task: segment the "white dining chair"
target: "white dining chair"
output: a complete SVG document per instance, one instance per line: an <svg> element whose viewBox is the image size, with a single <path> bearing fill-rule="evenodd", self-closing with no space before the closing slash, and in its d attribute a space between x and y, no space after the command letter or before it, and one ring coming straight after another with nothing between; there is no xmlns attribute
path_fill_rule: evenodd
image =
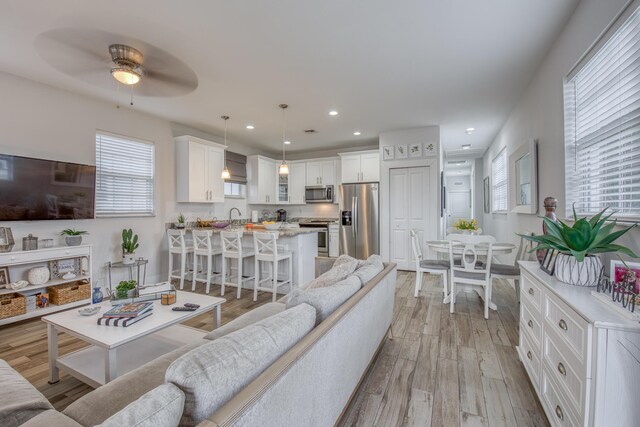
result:
<svg viewBox="0 0 640 427"><path fill-rule="evenodd" d="M491 279L504 279L513 281L517 302L520 303L520 276L521 274L519 264L518 262L529 258L529 251L532 247L532 242L521 236L520 239L520 244L513 265L497 263L492 263L491 268ZM533 232L528 234L533 235Z"/></svg>
<svg viewBox="0 0 640 427"><path fill-rule="evenodd" d="M256 301L258 290L271 291L274 303L276 301L277 287L283 285L292 284L293 272L292 252L278 247L277 240L279 236L279 232L253 232L255 256L254 289L253 301ZM279 265L281 261L286 261L287 265L287 277L283 280L278 280ZM261 267L265 264L269 266L270 275L261 279ZM266 282L271 282L271 287L261 286Z"/></svg>
<svg viewBox="0 0 640 427"><path fill-rule="evenodd" d="M473 290L479 293L484 301L484 317L488 320L492 289L491 282L491 270L492 246L495 242L495 238L487 235L482 236L457 234L452 234L446 237L449 242L449 257L451 265L451 276L450 285L451 289L450 304L450 313L454 313L456 296L460 290L469 289ZM454 263L454 249L459 247L462 249L460 266ZM483 258L486 254L486 259L485 263L479 263L479 255L480 251Z"/></svg>
<svg viewBox="0 0 640 427"><path fill-rule="evenodd" d="M196 291L196 281L205 282L206 286L206 293L210 293L210 286L212 282L212 278L221 274L213 272L215 258L222 255L222 250L220 246L214 244L213 234L211 230L192 230L193 242L193 263L192 286L192 291ZM206 270L202 273L203 259L206 259Z"/></svg>
<svg viewBox="0 0 640 427"><path fill-rule="evenodd" d="M412 229L410 231L413 255L415 260L416 277L415 284L414 297L418 297L422 287L423 272L435 275L442 276L444 289L443 291L444 295L443 300L448 296L448 278L450 266L450 262L446 260L429 259L425 260L422 252L418 232Z"/></svg>
<svg viewBox="0 0 640 427"><path fill-rule="evenodd" d="M193 254L193 248L187 246L187 240L185 237L185 230L180 230L170 229L166 232L168 233L169 255L169 263L168 268L169 272L168 279L169 283L174 278L180 280L180 289L183 289L185 279L188 273L187 271L188 257ZM180 255L180 270L174 271L173 266L174 256Z"/></svg>
<svg viewBox="0 0 640 427"><path fill-rule="evenodd" d="M243 231L221 231L222 247L222 266L221 289L221 296L224 296L225 286L229 285L237 287L237 299L241 297L242 282L248 280L253 280L255 276L244 276L243 271L244 259L249 258L254 256L254 249L243 247L242 243ZM227 260L230 264L235 258L237 265L236 282L227 281ZM231 274L229 280L234 276ZM228 266L231 270L231 265Z"/></svg>

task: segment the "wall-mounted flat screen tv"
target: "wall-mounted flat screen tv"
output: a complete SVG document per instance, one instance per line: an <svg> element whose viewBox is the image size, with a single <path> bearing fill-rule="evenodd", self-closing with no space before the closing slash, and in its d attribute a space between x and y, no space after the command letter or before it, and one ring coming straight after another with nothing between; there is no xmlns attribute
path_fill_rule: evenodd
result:
<svg viewBox="0 0 640 427"><path fill-rule="evenodd" d="M95 206L95 192L96 170L95 166L0 154L0 221L47 220L78 219L85 219L94 218Z"/></svg>

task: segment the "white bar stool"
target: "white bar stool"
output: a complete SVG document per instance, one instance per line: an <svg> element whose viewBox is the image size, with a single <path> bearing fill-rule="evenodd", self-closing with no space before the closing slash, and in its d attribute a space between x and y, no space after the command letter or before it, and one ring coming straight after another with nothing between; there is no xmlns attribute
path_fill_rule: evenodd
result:
<svg viewBox="0 0 640 427"><path fill-rule="evenodd" d="M180 289L183 289L184 285L185 277L187 274L187 259L188 255L193 254L193 248L187 246L185 238L185 230L180 230L168 229L169 255L169 271L168 280L170 283L172 278L180 279ZM173 270L173 259L175 255L180 255L180 268L177 272Z"/></svg>
<svg viewBox="0 0 640 427"><path fill-rule="evenodd" d="M196 291L196 281L206 282L206 294L210 293L210 289L212 274L217 276L221 274L213 272L214 261L214 257L222 255L222 250L220 246L214 246L212 235L212 230L192 230L193 240L193 263L192 286L192 291ZM206 258L206 271L201 273L203 258ZM204 275L206 277L200 277L200 274Z"/></svg>
<svg viewBox="0 0 640 427"><path fill-rule="evenodd" d="M242 282L245 280L252 280L256 276L243 276L243 262L244 258L254 257L254 250L250 248L243 248L242 241L243 232L239 231L221 231L222 247L222 269L221 292L221 296L224 296L225 289L225 285L229 285L237 287L237 299L241 297ZM237 267L236 282L227 281L227 260L232 260L237 259Z"/></svg>
<svg viewBox="0 0 640 427"><path fill-rule="evenodd" d="M257 290L272 291L274 303L276 301L277 287L286 284L292 284L292 252L277 247L277 240L279 236L279 232L253 232L255 255L254 292L253 300L257 301ZM288 260L288 275L286 280L278 281L278 262ZM271 274L268 278L260 279L261 263L269 262ZM268 281L272 283L271 288L262 287L261 284Z"/></svg>

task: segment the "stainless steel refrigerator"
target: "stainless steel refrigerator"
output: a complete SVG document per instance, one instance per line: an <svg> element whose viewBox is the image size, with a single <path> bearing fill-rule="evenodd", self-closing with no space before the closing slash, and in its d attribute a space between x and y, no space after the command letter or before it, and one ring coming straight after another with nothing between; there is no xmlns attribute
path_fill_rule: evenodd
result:
<svg viewBox="0 0 640 427"><path fill-rule="evenodd" d="M340 225L340 254L346 254L359 259L365 259L374 254L379 254L379 183L364 183L360 184L341 184Z"/></svg>

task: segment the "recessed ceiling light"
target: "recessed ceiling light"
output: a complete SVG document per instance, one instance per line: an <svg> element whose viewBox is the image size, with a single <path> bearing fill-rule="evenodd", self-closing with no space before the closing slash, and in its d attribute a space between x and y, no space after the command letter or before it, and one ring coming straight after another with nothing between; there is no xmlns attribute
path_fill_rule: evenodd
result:
<svg viewBox="0 0 640 427"><path fill-rule="evenodd" d="M356 131L352 133L354 134L353 135L357 136L361 135L361 132L360 131Z"/></svg>
<svg viewBox="0 0 640 427"><path fill-rule="evenodd" d="M472 127L468 127L470 128L467 128L465 132L468 134L470 134L474 132L475 130L476 129Z"/></svg>
<svg viewBox="0 0 640 427"><path fill-rule="evenodd" d="M337 116L338 115L338 111L334 110L330 110L332 111L329 111L329 115L333 116Z"/></svg>
<svg viewBox="0 0 640 427"><path fill-rule="evenodd" d="M285 145L290 145L291 143L292 142L287 140L285 141L284 142Z"/></svg>
<svg viewBox="0 0 640 427"><path fill-rule="evenodd" d="M471 144L463 144L462 147L462 149L466 150L471 148Z"/></svg>
<svg viewBox="0 0 640 427"><path fill-rule="evenodd" d="M246 124L246 129L251 130L255 129L254 125L248 124L247 126Z"/></svg>

